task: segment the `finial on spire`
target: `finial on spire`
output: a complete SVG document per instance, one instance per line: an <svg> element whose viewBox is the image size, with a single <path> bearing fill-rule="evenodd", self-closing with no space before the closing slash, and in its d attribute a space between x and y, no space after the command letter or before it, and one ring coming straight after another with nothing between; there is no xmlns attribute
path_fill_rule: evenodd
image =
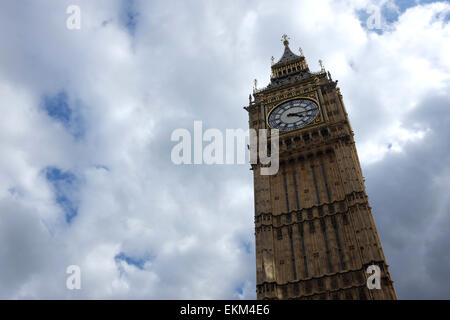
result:
<svg viewBox="0 0 450 320"><path fill-rule="evenodd" d="M272 56L271 59L271 65L275 64L274 63L274 56Z"/></svg>
<svg viewBox="0 0 450 320"><path fill-rule="evenodd" d="M304 54L303 56L303 51L301 47L299 48L300 56L302 56L303 58Z"/></svg>
<svg viewBox="0 0 450 320"><path fill-rule="evenodd" d="M289 41L287 40L291 39L285 34L283 34L282 39L284 45L287 46L289 45Z"/></svg>
<svg viewBox="0 0 450 320"><path fill-rule="evenodd" d="M258 90L257 89L257 79L254 79L254 91Z"/></svg>
<svg viewBox="0 0 450 320"><path fill-rule="evenodd" d="M322 60L319 60L319 64L321 68L321 71L324 72L325 70L325 68L324 68Z"/></svg>

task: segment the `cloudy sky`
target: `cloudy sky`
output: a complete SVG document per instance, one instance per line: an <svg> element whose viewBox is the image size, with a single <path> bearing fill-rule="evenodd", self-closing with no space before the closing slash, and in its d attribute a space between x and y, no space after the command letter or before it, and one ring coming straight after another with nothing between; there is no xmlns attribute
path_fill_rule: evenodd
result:
<svg viewBox="0 0 450 320"><path fill-rule="evenodd" d="M171 133L178 128L193 129L193 120L203 120L203 128L248 128L248 116L244 109L256 77L260 87L269 83L270 57L279 58L283 51L281 34L288 33L293 52L301 46L312 71L319 71L319 58L339 83L355 134L369 198L398 296L402 299L450 298L450 204L449 200L450 178L450 3L443 1L324 1L147 1L91 0L0 1L0 255L0 299L46 298L225 299L255 298L255 278L252 175L248 165L174 165L171 160ZM81 267L82 290L66 289L66 267L73 264ZM81 30L71 30L66 27L68 5L78 5L81 10ZM378 8L382 17L375 30L366 21Z"/></svg>

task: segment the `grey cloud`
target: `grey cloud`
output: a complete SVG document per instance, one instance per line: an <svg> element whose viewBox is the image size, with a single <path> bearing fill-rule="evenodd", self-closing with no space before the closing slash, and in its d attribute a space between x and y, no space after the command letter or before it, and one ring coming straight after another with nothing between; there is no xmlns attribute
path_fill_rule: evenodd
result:
<svg viewBox="0 0 450 320"><path fill-rule="evenodd" d="M367 176L367 187L381 239L393 274L393 280L397 279L396 286L399 297L406 299L448 298L450 286L446 280L449 263L448 245L450 244L450 236L448 232L450 220L450 207L448 192L450 150L447 140L450 135L449 96L436 93L425 98L414 111L407 115L405 126L412 128L421 128L431 129L421 141L408 144L401 153L390 152L383 161L367 167L365 171Z"/></svg>

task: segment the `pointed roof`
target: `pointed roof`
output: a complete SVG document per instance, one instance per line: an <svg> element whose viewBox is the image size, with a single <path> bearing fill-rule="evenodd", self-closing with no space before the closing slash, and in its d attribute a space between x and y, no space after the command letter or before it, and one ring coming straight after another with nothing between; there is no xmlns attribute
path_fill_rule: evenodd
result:
<svg viewBox="0 0 450 320"><path fill-rule="evenodd" d="M284 39L283 43L285 47L285 49L283 54L279 61L272 66L276 68L276 67L287 64L291 62L297 61L298 60L302 57L295 54L290 50L289 45L288 37L285 35L283 35L283 39Z"/></svg>
<svg viewBox="0 0 450 320"><path fill-rule="evenodd" d="M285 47L284 52L282 56L279 61L271 66L272 73L270 77L270 82L265 88L261 89L254 89L254 93L264 92L263 91L281 87L288 84L307 79L311 78L312 74L309 69L302 51L299 47L300 55L296 55L290 50L289 45L288 37L285 33L282 38L283 43ZM272 64L274 60L272 56Z"/></svg>

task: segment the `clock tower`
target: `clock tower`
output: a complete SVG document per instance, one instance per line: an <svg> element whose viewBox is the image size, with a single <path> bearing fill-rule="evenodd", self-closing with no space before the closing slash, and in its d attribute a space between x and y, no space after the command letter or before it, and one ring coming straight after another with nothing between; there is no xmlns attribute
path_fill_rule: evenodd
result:
<svg viewBox="0 0 450 320"><path fill-rule="evenodd" d="M371 211L350 123L337 82L332 80L320 61L321 71L311 72L300 48L299 56L290 51L288 37L283 35L284 52L278 63L272 60L270 84L261 89L255 88L247 108L251 129L279 129L279 172L274 175L261 175L261 163L252 164L254 179L257 288L257 299L396 299L396 295ZM377 282L379 289L373 287Z"/></svg>

